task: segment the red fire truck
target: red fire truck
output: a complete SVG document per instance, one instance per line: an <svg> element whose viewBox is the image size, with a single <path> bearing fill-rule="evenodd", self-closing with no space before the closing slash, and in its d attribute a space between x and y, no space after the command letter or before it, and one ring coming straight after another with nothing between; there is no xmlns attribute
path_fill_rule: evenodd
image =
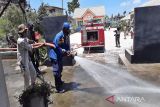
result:
<svg viewBox="0 0 160 107"><path fill-rule="evenodd" d="M87 51L91 51L96 52L96 51L100 52L104 52L105 46L105 39L104 34L105 36L104 29L104 25L103 23L99 23L94 21L91 21L89 22L84 25L83 26L81 32L82 45L84 48L85 53Z"/></svg>

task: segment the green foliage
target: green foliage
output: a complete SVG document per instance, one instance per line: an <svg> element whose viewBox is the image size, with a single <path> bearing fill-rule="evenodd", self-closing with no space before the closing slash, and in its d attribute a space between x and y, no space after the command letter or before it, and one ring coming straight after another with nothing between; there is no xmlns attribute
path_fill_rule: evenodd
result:
<svg viewBox="0 0 160 107"><path fill-rule="evenodd" d="M126 29L124 28L129 26L129 23L126 21L123 20L119 22L119 26L121 27L121 31L125 31Z"/></svg>
<svg viewBox="0 0 160 107"><path fill-rule="evenodd" d="M0 33L0 35L2 38L6 36L5 35L11 32L12 32L12 33L16 31L17 26L21 23L24 22L23 16L22 15L22 11L21 13L20 9L17 8L17 5L16 7L13 3L12 5L8 7L8 8L0 19L0 30L1 28Z"/></svg>
<svg viewBox="0 0 160 107"><path fill-rule="evenodd" d="M105 18L105 20L109 20L109 16L106 15Z"/></svg>
<svg viewBox="0 0 160 107"><path fill-rule="evenodd" d="M37 31L42 35L44 34L43 29L44 28L40 25L39 21L38 21L34 23L34 30Z"/></svg>
<svg viewBox="0 0 160 107"><path fill-rule="evenodd" d="M127 12L125 10L123 13L123 16L125 16Z"/></svg>
<svg viewBox="0 0 160 107"><path fill-rule="evenodd" d="M41 20L44 18L42 17L48 16L47 12L48 11L44 8L49 5L47 4L42 3L39 8L38 11L38 19Z"/></svg>
<svg viewBox="0 0 160 107"><path fill-rule="evenodd" d="M18 99L20 104L24 107L29 107L30 102L33 97L37 96L38 97L42 97L44 99L44 103L45 105L51 102L49 99L49 97L53 91L50 84L44 83L40 83L42 84L36 84L32 86L31 86L22 92L22 93L19 97Z"/></svg>
<svg viewBox="0 0 160 107"><path fill-rule="evenodd" d="M31 11L27 12L27 16L28 22L33 22L33 23L37 21L38 14L36 12L29 10Z"/></svg>
<svg viewBox="0 0 160 107"><path fill-rule="evenodd" d="M4 15L4 18L7 19L8 19L9 25L9 27L10 29L15 28L22 23L26 22L25 21L25 19L21 10L21 9L16 6L17 5L11 4L13 5L9 6Z"/></svg>
<svg viewBox="0 0 160 107"><path fill-rule="evenodd" d="M80 4L78 0L72 0L71 2L67 2L68 8L68 13L70 14L74 12L75 8L79 8L80 6Z"/></svg>
<svg viewBox="0 0 160 107"><path fill-rule="evenodd" d="M6 34L10 33L15 36L16 35L17 37L17 29L18 25L23 24L21 23L26 23L24 15L21 10L20 7L14 4L11 4L4 13L2 17L0 19L0 37L4 37ZM30 10L26 12L26 15L29 22L35 22L38 16L37 17L37 13Z"/></svg>
<svg viewBox="0 0 160 107"><path fill-rule="evenodd" d="M8 25L7 27L8 23L8 20L3 18L0 18L0 38L3 38L6 34L7 31L8 33Z"/></svg>

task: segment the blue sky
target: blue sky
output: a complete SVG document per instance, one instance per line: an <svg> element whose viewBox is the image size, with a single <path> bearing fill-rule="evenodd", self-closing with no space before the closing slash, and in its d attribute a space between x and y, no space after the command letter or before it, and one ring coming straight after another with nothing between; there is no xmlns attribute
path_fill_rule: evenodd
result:
<svg viewBox="0 0 160 107"><path fill-rule="evenodd" d="M103 5L105 6L106 11L106 15L112 16L110 15L114 14L115 16L115 14L122 13L126 10L128 12L133 9L133 8L142 4L145 2L149 1L147 0L79 0L80 4L80 6L81 8L88 7ZM50 5L61 7L62 5L62 0L26 0L30 2L32 8L38 9L38 8L42 2L47 3ZM72 0L64 0L64 8L67 9L67 2Z"/></svg>

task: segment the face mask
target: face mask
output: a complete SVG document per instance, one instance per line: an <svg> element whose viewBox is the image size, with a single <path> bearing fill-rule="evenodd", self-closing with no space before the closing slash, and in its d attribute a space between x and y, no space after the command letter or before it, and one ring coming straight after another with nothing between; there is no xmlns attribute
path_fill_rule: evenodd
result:
<svg viewBox="0 0 160 107"><path fill-rule="evenodd" d="M70 34L70 29L64 29L64 35L67 36Z"/></svg>
<svg viewBox="0 0 160 107"><path fill-rule="evenodd" d="M28 31L24 31L22 34L25 39L28 35L27 32Z"/></svg>

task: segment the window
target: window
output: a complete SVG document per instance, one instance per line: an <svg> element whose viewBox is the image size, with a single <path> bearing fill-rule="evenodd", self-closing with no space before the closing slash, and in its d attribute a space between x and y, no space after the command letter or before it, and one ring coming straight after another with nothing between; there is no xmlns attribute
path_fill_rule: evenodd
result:
<svg viewBox="0 0 160 107"><path fill-rule="evenodd" d="M55 13L55 9L52 9L48 11L51 13Z"/></svg>
<svg viewBox="0 0 160 107"><path fill-rule="evenodd" d="M90 31L92 32L87 32L87 40L90 41L97 41L98 39L98 31Z"/></svg>
<svg viewBox="0 0 160 107"><path fill-rule="evenodd" d="M79 27L83 25L83 21L78 21L78 25Z"/></svg>

